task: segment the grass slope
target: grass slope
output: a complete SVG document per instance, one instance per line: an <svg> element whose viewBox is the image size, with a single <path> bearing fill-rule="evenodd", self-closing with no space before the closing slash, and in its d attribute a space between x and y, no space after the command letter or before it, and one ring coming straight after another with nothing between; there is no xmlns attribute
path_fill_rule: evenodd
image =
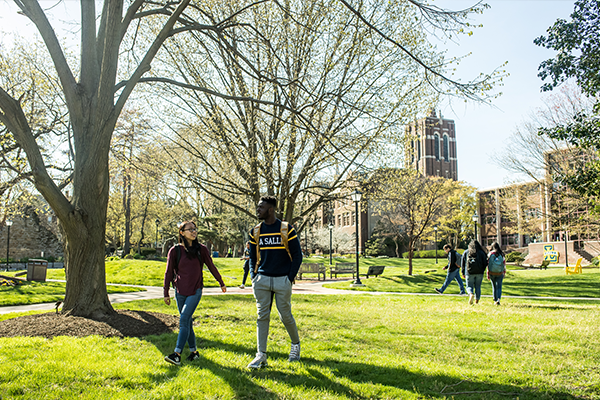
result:
<svg viewBox="0 0 600 400"><path fill-rule="evenodd" d="M253 297L232 295L204 296L196 313L196 332L201 342L199 360L176 368L161 360L175 346L176 334L142 338L108 339L97 337L77 338L61 337L50 340L35 338L0 339L0 398L21 399L375 399L600 399L600 373L597 362L600 356L600 305L583 301L556 302L516 299L498 308L488 303L469 307L461 297L370 295L294 296L294 311L302 340L302 359L300 363L288 364L289 339L274 311L269 344L269 367L252 373L245 368L255 352L255 306ZM120 308L176 313L176 309L155 300L115 305Z"/></svg>

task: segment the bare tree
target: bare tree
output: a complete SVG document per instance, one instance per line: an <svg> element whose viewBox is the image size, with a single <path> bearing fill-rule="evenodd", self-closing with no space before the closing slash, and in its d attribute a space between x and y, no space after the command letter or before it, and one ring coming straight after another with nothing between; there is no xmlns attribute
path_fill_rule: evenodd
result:
<svg viewBox="0 0 600 400"><path fill-rule="evenodd" d="M188 122L174 121L170 123L178 145L201 163L196 167L183 166L182 171L198 187L234 207L237 198L247 198L253 205L262 194L276 195L280 200L279 216L289 221L298 223L301 231L307 216L333 197L335 192L344 185L350 171L383 163L392 164L398 153L385 152L389 145L402 146L403 134L402 125L433 105L444 88L451 87L465 97L474 97L473 88L481 83L462 86L444 77L448 64L441 53L429 46L424 28L428 23L449 31L461 27L470 11L451 13L416 2L376 1L358 8L347 2L335 0L293 2L266 2L246 13L236 15L237 27L213 42L203 36L192 42L174 40L166 44L163 69L169 69L183 91L168 87L172 92L164 94L170 111L161 111L161 115L189 115ZM232 3L226 2L211 10L213 19L218 20ZM252 214L252 209L241 207L240 211Z"/></svg>

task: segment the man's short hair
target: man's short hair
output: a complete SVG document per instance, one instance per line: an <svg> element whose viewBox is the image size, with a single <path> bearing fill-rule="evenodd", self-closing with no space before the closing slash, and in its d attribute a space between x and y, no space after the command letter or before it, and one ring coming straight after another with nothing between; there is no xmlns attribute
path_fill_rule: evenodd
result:
<svg viewBox="0 0 600 400"><path fill-rule="evenodd" d="M449 244L445 244L443 247L443 249L452 250L452 246Z"/></svg>
<svg viewBox="0 0 600 400"><path fill-rule="evenodd" d="M260 198L260 201L264 202L270 205L274 208L277 208L277 198L274 196L264 196Z"/></svg>

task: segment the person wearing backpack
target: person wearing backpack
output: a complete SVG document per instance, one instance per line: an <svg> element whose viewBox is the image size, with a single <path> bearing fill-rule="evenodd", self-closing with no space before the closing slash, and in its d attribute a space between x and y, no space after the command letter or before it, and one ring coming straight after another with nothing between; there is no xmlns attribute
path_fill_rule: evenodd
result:
<svg viewBox="0 0 600 400"><path fill-rule="evenodd" d="M291 347L288 362L300 361L300 342L296 322L291 311L292 284L299 270L302 260L302 254L300 242L294 228L286 222L276 218L275 213L277 205L277 199L272 196L264 196L259 201L256 211L258 219L263 221L250 232L250 271L253 291L257 307L257 351L256 356L247 367L251 369L257 369L267 365L267 343L273 298L274 298L280 318L286 329L291 340Z"/></svg>
<svg viewBox="0 0 600 400"><path fill-rule="evenodd" d="M463 253L461 267L461 271L467 282L467 292L469 295L469 304L479 303L481 295L481 286L483 279L483 275L486 269L488 261L485 251L477 240L473 240L469 245L467 250Z"/></svg>
<svg viewBox="0 0 600 400"><path fill-rule="evenodd" d="M186 221L179 225L179 243L170 249L168 255L163 287L165 304L170 305L171 301L169 293L170 284L173 284L177 306L180 314L179 331L174 352L163 359L168 362L175 365L181 365L181 353L187 341L190 352L187 361L194 361L200 357L196 347L196 338L193 329L193 315L202 296L203 280L203 265L205 264L215 279L219 282L222 292L226 292L226 287L219 272L213 262L207 247L199 243L197 239L197 228L194 222Z"/></svg>
<svg viewBox="0 0 600 400"><path fill-rule="evenodd" d="M448 259L448 265L442 269L447 270L446 278L444 283L440 289L436 288L434 289L438 294L442 294L452 281L456 280L460 288L460 294L463 295L465 294L465 289L462 280L460 276L460 265L458 261L460 255L454 250L453 250L451 245L445 244L443 248L447 255Z"/></svg>
<svg viewBox="0 0 600 400"><path fill-rule="evenodd" d="M250 241L246 242L246 247L242 256L241 260L244 260L243 271L244 271L243 276L242 283L239 287L240 289L244 289L247 278L249 274L249 270L250 246Z"/></svg>
<svg viewBox="0 0 600 400"><path fill-rule="evenodd" d="M491 281L492 285L494 304L496 305L500 305L500 300L502 292L502 284L506 271L504 254L501 249L500 245L495 241L492 245L492 249L488 255L488 269L487 278Z"/></svg>

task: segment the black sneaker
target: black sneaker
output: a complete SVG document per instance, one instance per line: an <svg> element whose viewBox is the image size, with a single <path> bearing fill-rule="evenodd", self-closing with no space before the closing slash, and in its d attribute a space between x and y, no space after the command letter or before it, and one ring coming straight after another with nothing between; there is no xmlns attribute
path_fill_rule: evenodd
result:
<svg viewBox="0 0 600 400"><path fill-rule="evenodd" d="M179 366L181 363L181 357L180 355L176 353L172 353L171 355L165 357L164 360L172 364Z"/></svg>
<svg viewBox="0 0 600 400"><path fill-rule="evenodd" d="M443 293L440 289L436 288L434 289L436 293L441 294Z"/></svg>
<svg viewBox="0 0 600 400"><path fill-rule="evenodd" d="M192 361L197 360L200 356L198 351L197 351L190 353L190 355L185 359L188 361Z"/></svg>

